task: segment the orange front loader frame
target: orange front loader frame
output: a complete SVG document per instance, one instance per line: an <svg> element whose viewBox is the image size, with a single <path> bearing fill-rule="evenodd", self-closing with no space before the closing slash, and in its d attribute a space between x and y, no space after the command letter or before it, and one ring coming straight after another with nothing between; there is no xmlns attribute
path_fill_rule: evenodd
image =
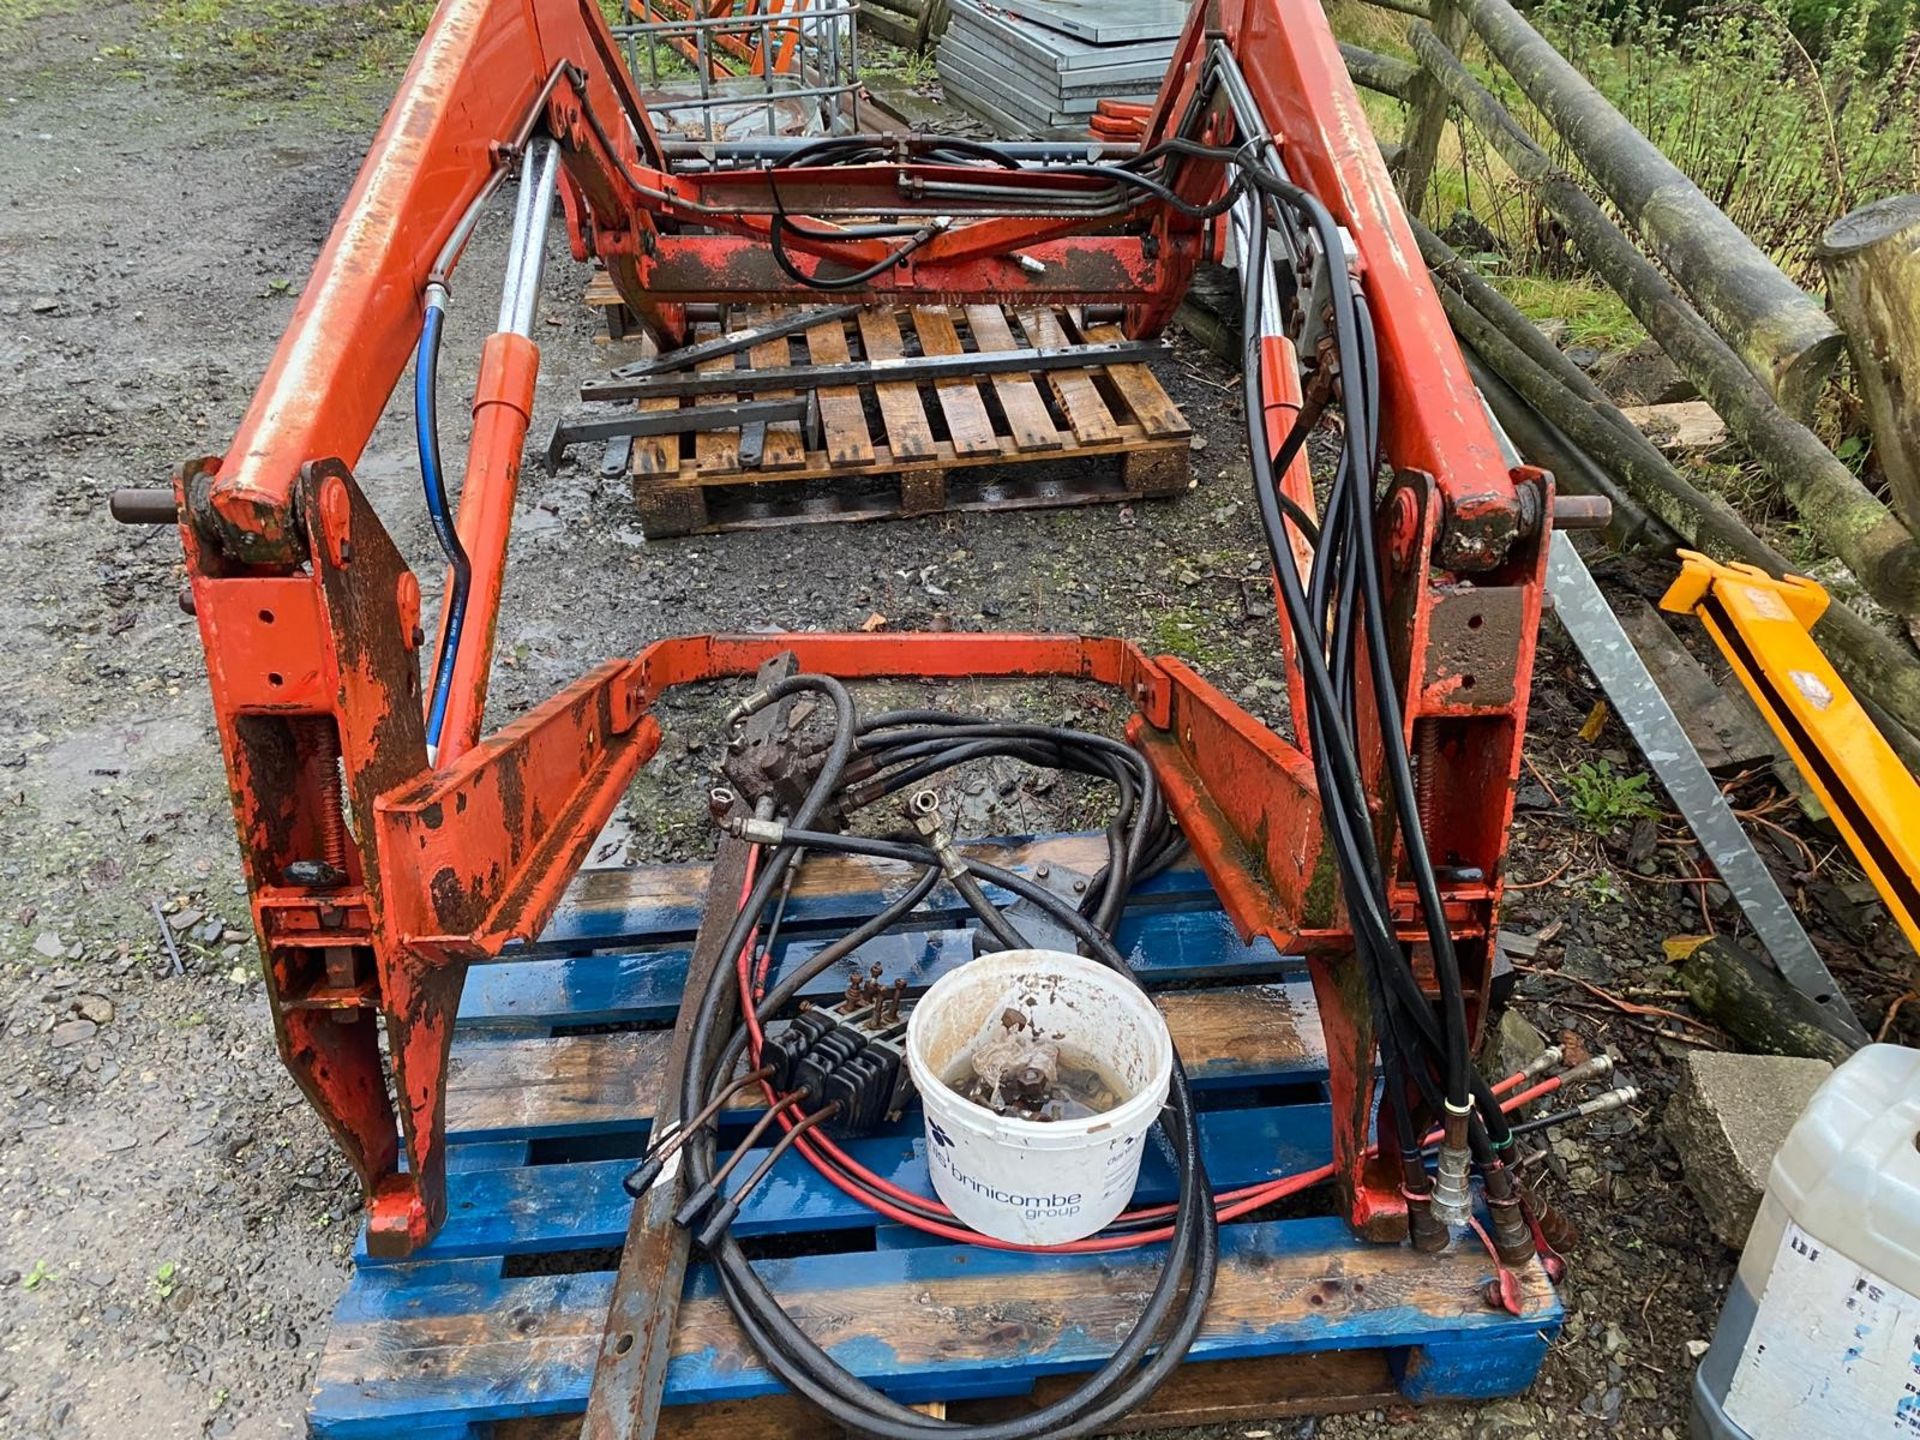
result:
<svg viewBox="0 0 1920 1440"><path fill-rule="evenodd" d="M682 338L688 301L793 299L796 287L767 263L771 208L818 216L934 212L915 185L980 172L925 158L904 138L894 160L769 178L751 168L676 172L653 134L593 0L443 0L232 446L182 468L174 495L282 1056L365 1182L372 1249L394 1255L419 1247L444 1218L444 1074L464 970L542 932L589 845L660 738L651 705L668 686L747 675L778 649L795 649L803 668L846 676L1067 676L1118 686L1136 707L1130 733L1155 764L1175 813L1240 930L1310 958L1328 1040L1343 1185L1354 1224L1382 1239L1405 1233L1397 1182L1365 1161L1375 1043L1307 758L1180 664L1114 639L1021 635L700 637L665 640L599 668L494 735L480 738L492 628L539 353L499 338L485 350L460 515L478 601L437 766L428 764L422 715L420 588L351 474L418 336L428 272L469 207L537 131L559 142L575 254L598 256L627 302L666 344ZM1232 122L1202 86L1211 46L1235 53L1289 168L1351 234L1378 327L1384 377L1384 447L1397 476L1381 508L1396 672L1445 900L1476 1014L1483 1003L1540 606L1552 495L1545 475L1507 470L1464 369L1315 0L1224 0L1195 8L1146 136L1232 141ZM1172 315L1205 238L1200 224L1153 200L1097 220L1017 202L1022 187L1079 182L1005 170L1008 201L952 217L927 246L856 293L943 300L1120 301L1132 334L1151 334ZM861 247L798 242L798 263L826 275ZM1218 194L1220 166L1193 160L1179 182L1190 195ZM1396 914L1420 957L1412 890L1395 885ZM1304 466L1285 479L1295 501L1312 506ZM1292 392L1269 397L1276 418L1300 404Z"/></svg>

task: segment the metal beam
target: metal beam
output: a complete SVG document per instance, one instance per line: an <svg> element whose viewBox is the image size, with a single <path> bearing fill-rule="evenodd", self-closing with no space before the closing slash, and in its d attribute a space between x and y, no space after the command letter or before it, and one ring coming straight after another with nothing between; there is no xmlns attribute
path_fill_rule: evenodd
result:
<svg viewBox="0 0 1920 1440"><path fill-rule="evenodd" d="M858 314L862 307L856 304L804 310L772 322L673 350L616 368L611 374L618 379L636 379L691 369L706 361L735 355L764 342L787 337L822 324L838 324Z"/></svg>
<svg viewBox="0 0 1920 1440"><path fill-rule="evenodd" d="M1810 1000L1824 995L1832 998L1817 1007L1834 1033L1856 1045L1869 1039L1808 936L1611 609L1571 540L1558 530L1552 536L1546 584L1559 617L1775 965L1787 983Z"/></svg>
<svg viewBox="0 0 1920 1440"><path fill-rule="evenodd" d="M581 1440L651 1440L657 1425L691 1243L688 1231L673 1220L682 1196L681 1167L676 1156L634 1205L595 1368ZM749 844L729 837L721 840L711 872L701 923L693 947L683 994L690 999L703 993L712 973L735 958L720 952L739 907L748 872ZM694 1005L682 1007L660 1078L656 1120L670 1124L681 1108L681 1079L687 1067ZM748 735L762 737L784 731L792 700L767 708L749 720ZM797 672L793 652L784 652L760 666L756 683L768 684ZM653 1144L663 1132L657 1123ZM704 1074L711 1059L697 1068Z"/></svg>
<svg viewBox="0 0 1920 1440"><path fill-rule="evenodd" d="M735 404L686 407L677 410L628 412L603 418L562 420L556 423L545 450L544 462L548 473L554 473L567 449L576 444L617 439L681 434L792 421L810 422L816 403L808 397L789 399L743 402Z"/></svg>
<svg viewBox="0 0 1920 1440"><path fill-rule="evenodd" d="M851 364L812 365L586 382L581 388L582 399L590 401L619 401L710 396L749 390L797 390L862 383L910 382L1000 374L1143 363L1168 352L1163 343L1143 341L1116 341L1075 346L1058 350L1021 349L1001 352L877 359Z"/></svg>

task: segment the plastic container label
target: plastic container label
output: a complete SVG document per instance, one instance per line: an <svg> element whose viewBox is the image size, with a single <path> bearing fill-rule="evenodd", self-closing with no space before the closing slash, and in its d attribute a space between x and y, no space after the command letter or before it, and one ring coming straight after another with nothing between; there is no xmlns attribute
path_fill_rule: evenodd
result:
<svg viewBox="0 0 1920 1440"><path fill-rule="evenodd" d="M1754 1440L1807 1440L1808 1436L1920 1437L1920 1299L1858 1264L1791 1221L1785 1228L1750 1333L1727 1394L1725 1413Z"/></svg>

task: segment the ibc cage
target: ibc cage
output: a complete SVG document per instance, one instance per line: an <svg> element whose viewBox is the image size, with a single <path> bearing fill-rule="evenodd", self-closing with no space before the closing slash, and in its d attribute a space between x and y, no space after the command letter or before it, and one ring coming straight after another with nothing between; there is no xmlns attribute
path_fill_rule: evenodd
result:
<svg viewBox="0 0 1920 1440"><path fill-rule="evenodd" d="M611 28L625 49L628 67L663 138L716 141L763 136L802 136L853 133L860 125L856 0L622 0L623 18Z"/></svg>

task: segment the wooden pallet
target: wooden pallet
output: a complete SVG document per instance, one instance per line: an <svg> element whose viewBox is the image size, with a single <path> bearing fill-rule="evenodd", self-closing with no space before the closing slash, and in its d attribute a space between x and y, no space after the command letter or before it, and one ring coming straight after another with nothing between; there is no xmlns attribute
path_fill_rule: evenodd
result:
<svg viewBox="0 0 1920 1440"><path fill-rule="evenodd" d="M1188 485L1191 426L1145 363L920 383L851 383L819 390L820 435L810 444L796 422L772 425L745 447L738 429L634 441L623 460L616 445L611 468L628 472L644 529L651 537L834 520L893 518L950 510L994 510L1129 500L1182 493ZM952 355L1119 340L1118 327L1082 324L1073 310L972 305L869 308L856 317L753 347L748 356L752 368L849 363L914 355ZM744 309L731 328L747 328L781 312ZM645 402L650 409L711 402L662 399ZM694 341L717 337L720 326L699 326ZM731 369L730 357L701 366L702 371Z"/></svg>
<svg viewBox="0 0 1920 1440"><path fill-rule="evenodd" d="M585 873L539 945L470 973L460 1009L448 1101L450 1216L434 1243L406 1263L383 1263L361 1252L319 1365L309 1416L317 1436L489 1440L577 1433L630 1210L621 1182L642 1147L711 867L688 865ZM1391 1399L1491 1398L1529 1385L1561 1320L1556 1296L1537 1264L1524 1273L1524 1315L1490 1311L1480 1296L1491 1265L1476 1248L1436 1256L1355 1241L1339 1219L1314 1215L1223 1226L1221 1269L1206 1324L1188 1363L1127 1427L1168 1426L1375 1406ZM1033 1258L933 1242L863 1211L789 1153L734 1226L787 1308L849 1368L909 1403L936 1403L953 1419L999 1418L1048 1399L1101 1361L1149 1285L1152 1254ZM1237 939L1201 871L1184 864L1144 884L1119 934L1161 1002L1201 1099L1203 1141L1212 1182L1226 1189L1325 1163L1330 1151L1324 1044L1300 963ZM839 1433L781 1390L737 1329L703 1262L691 1268L666 1382L663 1435L823 1437ZM906 872L886 862L824 857L809 861L788 903L779 964L797 963L897 894ZM919 990L973 953L964 904L943 888L899 931L859 952ZM1101 836L1065 835L985 843L1001 866L1092 872L1102 861ZM928 1191L918 1110L892 1129L848 1148L897 1184ZM1150 1152L1137 1197L1143 1204L1172 1198L1172 1172ZM841 990L845 975L824 974L814 986L823 997Z"/></svg>

